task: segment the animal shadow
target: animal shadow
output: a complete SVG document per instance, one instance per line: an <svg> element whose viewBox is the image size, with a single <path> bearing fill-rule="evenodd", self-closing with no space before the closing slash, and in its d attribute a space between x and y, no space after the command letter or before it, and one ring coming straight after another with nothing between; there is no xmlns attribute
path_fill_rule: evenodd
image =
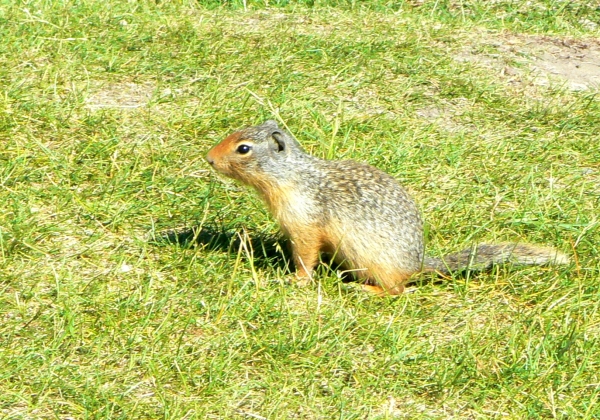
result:
<svg viewBox="0 0 600 420"><path fill-rule="evenodd" d="M238 230L226 230L214 225L204 225L187 228L164 231L152 237L150 241L157 245L166 244L180 246L184 248L201 247L210 251L217 251L235 254L241 251L243 258L251 256L257 268L277 268L287 271L293 269L289 240L278 235L266 235L254 232L250 232L244 229Z"/></svg>

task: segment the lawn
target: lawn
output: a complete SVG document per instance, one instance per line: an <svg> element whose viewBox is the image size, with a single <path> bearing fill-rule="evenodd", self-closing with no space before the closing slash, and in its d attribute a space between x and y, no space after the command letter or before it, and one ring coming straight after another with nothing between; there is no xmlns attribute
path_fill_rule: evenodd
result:
<svg viewBox="0 0 600 420"><path fill-rule="evenodd" d="M8 419L193 419L600 418L600 9L595 1L265 1L24 1L0 0L0 417ZM302 289L290 284L289 257L275 223L254 193L213 173L203 159L208 149L233 131L274 118L291 131L311 154L330 159L354 159L372 164L394 175L413 194L427 223L427 254L438 256L482 242L517 241L553 246L569 255L572 264L559 267L494 267L490 272L460 274L444 281L428 278L398 298L375 298L360 292L325 264L318 269L315 284Z"/></svg>

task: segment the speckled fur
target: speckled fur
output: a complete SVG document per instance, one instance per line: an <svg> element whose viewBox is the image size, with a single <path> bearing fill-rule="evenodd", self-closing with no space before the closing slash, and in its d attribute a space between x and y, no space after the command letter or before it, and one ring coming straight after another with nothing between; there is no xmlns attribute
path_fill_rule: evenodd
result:
<svg viewBox="0 0 600 420"><path fill-rule="evenodd" d="M285 234L290 237L298 278L310 278L318 261L320 252L327 252L354 272L356 277L364 281L366 290L377 293L399 294L403 291L405 282L416 273L427 271L446 273L467 268L487 268L492 264L510 261L526 264L567 263L567 257L553 249L521 244L480 245L475 249L470 249L438 259L424 257L423 224L415 203L401 185L385 172L369 165L352 161L332 161L320 159L305 153L298 142L273 121L268 121L261 125L233 133L208 152L207 161L219 172L254 188L263 198ZM239 145L247 145L251 149L246 153L238 153Z"/></svg>

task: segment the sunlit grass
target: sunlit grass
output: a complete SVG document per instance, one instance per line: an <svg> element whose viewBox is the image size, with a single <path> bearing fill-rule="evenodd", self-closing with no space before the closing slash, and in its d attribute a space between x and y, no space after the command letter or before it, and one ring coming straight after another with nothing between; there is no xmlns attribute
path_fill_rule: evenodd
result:
<svg viewBox="0 0 600 420"><path fill-rule="evenodd" d="M483 61L461 59L466 52L503 55L502 43L511 36L541 42L539 37L597 39L600 33L586 22L599 20L593 4L549 1L525 2L328 2L276 3L242 2L41 2L0 2L0 411L5 418L489 418L594 418L598 417L599 303L600 108L596 90L571 91L557 79L539 85L525 62L508 62L520 72L516 78ZM277 240L277 227L254 194L211 173L203 158L208 148L230 132L269 118L280 119L315 156L363 160L392 173L413 193L427 222L428 252L436 256L481 242L516 240L555 246L570 255L574 263L566 267L497 267L491 272L423 285L396 299L374 299L350 288L325 266L318 270L318 285L301 289L289 285L286 256Z"/></svg>

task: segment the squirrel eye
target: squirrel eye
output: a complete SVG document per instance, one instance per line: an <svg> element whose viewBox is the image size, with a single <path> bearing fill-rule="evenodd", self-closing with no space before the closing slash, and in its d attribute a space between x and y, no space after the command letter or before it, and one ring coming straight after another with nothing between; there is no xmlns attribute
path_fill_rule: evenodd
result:
<svg viewBox="0 0 600 420"><path fill-rule="evenodd" d="M241 154L245 154L249 152L251 149L251 147L249 145L243 144L239 146L238 146L236 150L237 152Z"/></svg>

